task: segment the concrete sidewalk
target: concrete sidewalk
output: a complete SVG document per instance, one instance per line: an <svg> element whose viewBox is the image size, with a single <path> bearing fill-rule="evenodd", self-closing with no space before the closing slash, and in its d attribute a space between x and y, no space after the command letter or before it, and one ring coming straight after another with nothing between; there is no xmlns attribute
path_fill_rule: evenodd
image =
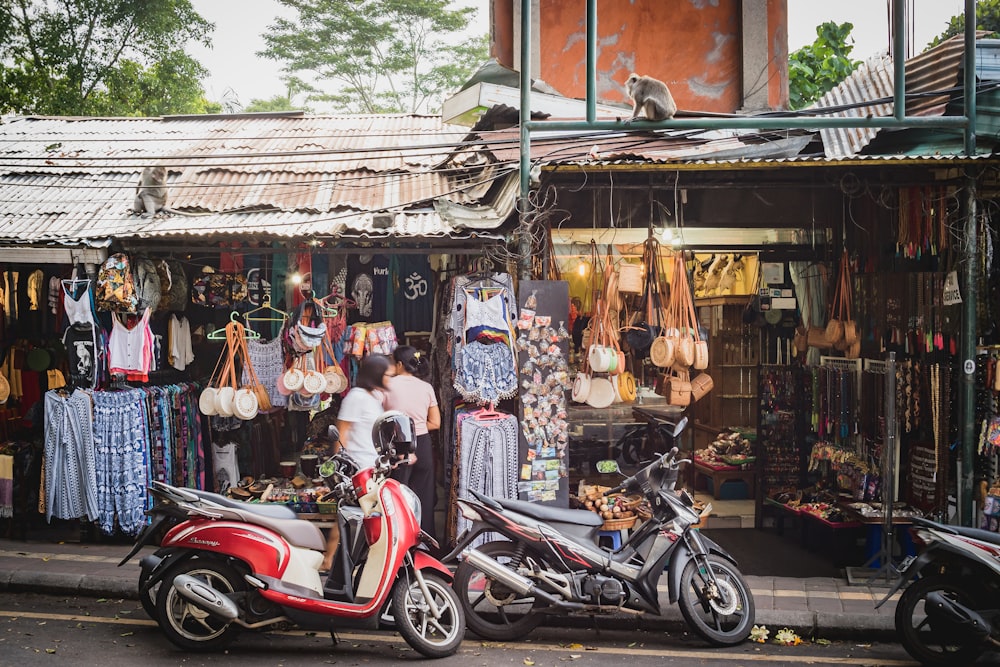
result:
<svg viewBox="0 0 1000 667"><path fill-rule="evenodd" d="M772 633L783 627L792 628L804 638L856 638L869 640L894 637L893 621L895 598L878 610L873 607L886 591L884 578L873 587L848 585L847 579L746 576L756 602L756 622L767 626ZM154 550L149 546L123 567L116 564L128 553L130 546L65 542L17 541L0 539L0 592L26 592L137 599L138 559ZM684 623L678 608L667 603L665 581L661 580L660 589L662 616L639 616L624 614L601 618L600 627L619 629L673 629ZM550 625L591 627L590 618L560 618L551 618Z"/></svg>

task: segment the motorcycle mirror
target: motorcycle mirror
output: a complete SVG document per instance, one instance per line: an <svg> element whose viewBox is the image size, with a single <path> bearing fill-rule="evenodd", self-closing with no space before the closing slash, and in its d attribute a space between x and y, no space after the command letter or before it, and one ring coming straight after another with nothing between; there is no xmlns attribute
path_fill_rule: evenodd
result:
<svg viewBox="0 0 1000 667"><path fill-rule="evenodd" d="M331 424L327 428L327 437L329 442L336 443L340 438L340 434L338 429L336 425Z"/></svg>
<svg viewBox="0 0 1000 667"><path fill-rule="evenodd" d="M615 473L619 473L620 469L616 460L601 460L596 463L597 472L602 474Z"/></svg>
<svg viewBox="0 0 1000 667"><path fill-rule="evenodd" d="M684 416L675 424L672 435L675 439L683 431L686 426L688 422L688 417Z"/></svg>

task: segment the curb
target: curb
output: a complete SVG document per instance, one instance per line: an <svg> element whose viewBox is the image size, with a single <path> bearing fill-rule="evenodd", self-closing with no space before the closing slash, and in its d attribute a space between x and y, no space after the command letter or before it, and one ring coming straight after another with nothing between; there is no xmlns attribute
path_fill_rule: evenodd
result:
<svg viewBox="0 0 1000 667"><path fill-rule="evenodd" d="M862 638L866 640L878 639L893 640L895 636L894 620L888 616L813 611L773 610L756 611L755 624L768 626L773 631L787 626L804 638L819 637L833 639ZM42 573L25 570L0 571L0 592L42 593L60 595L78 595L138 600L138 593L135 582L119 577L74 574ZM649 615L613 614L606 616L549 616L542 625L546 627L577 628L590 630L639 631L691 634L677 606L669 605L660 616Z"/></svg>

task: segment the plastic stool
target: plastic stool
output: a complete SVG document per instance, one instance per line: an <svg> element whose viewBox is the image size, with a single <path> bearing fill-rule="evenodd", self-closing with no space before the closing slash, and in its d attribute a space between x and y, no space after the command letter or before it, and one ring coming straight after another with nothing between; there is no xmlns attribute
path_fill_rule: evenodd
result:
<svg viewBox="0 0 1000 667"><path fill-rule="evenodd" d="M613 530L605 531L603 530L598 532L598 543L599 545L604 538L609 538L611 541L611 546L613 551L617 551L621 548L624 541L627 540L628 534L628 530Z"/></svg>

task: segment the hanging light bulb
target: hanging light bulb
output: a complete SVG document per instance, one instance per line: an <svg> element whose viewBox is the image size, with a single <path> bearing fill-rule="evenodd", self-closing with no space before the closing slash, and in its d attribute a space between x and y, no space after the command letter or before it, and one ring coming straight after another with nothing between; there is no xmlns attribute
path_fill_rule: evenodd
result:
<svg viewBox="0 0 1000 667"><path fill-rule="evenodd" d="M581 260L577 268L578 275L581 277L585 277L587 273L587 264Z"/></svg>

